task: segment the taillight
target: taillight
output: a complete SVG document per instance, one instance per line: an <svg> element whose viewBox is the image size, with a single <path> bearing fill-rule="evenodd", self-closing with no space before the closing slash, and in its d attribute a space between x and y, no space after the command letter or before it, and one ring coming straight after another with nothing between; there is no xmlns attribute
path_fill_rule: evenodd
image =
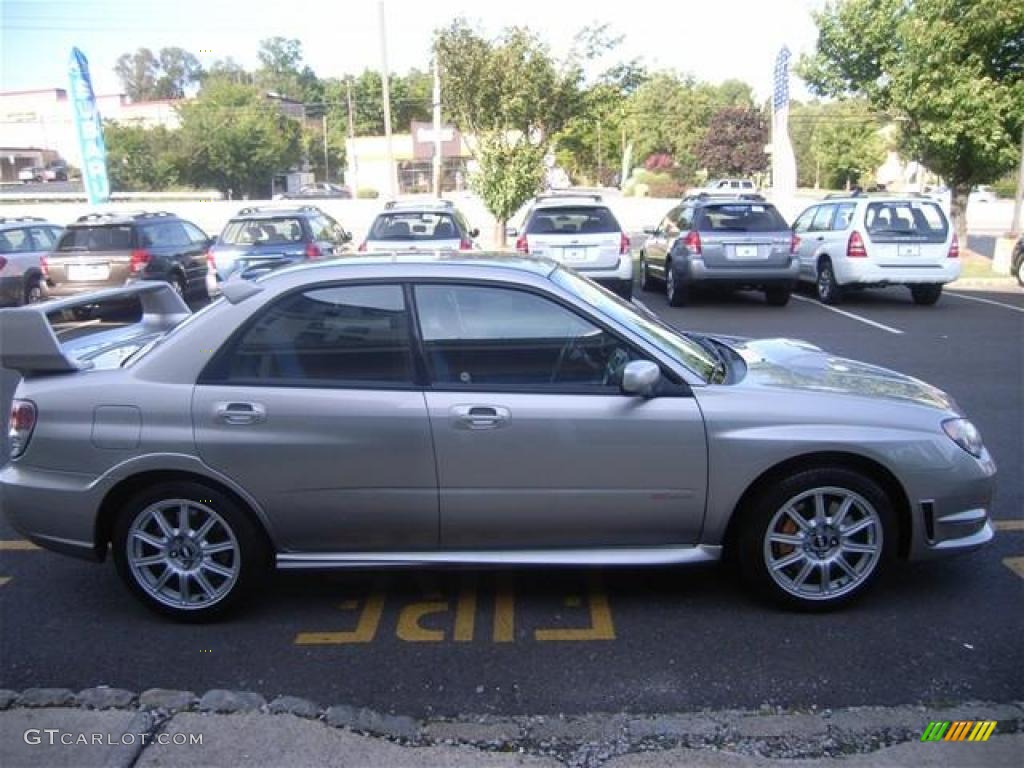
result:
<svg viewBox="0 0 1024 768"><path fill-rule="evenodd" d="M144 270L146 265L151 261L151 255L146 249L136 249L131 252L130 263L130 272L135 273Z"/></svg>
<svg viewBox="0 0 1024 768"><path fill-rule="evenodd" d="M358 251L361 252L366 252L367 250L367 243L368 242L364 241L358 246Z"/></svg>
<svg viewBox="0 0 1024 768"><path fill-rule="evenodd" d="M947 257L953 259L959 258L959 248L958 237L956 233L954 233L951 242Z"/></svg>
<svg viewBox="0 0 1024 768"><path fill-rule="evenodd" d="M459 250L465 251L473 249L473 242L469 239L464 238L460 239Z"/></svg>
<svg viewBox="0 0 1024 768"><path fill-rule="evenodd" d="M322 251L316 243L307 243L305 250L305 257L310 260L316 260L322 258Z"/></svg>
<svg viewBox="0 0 1024 768"><path fill-rule="evenodd" d="M846 255L849 258L863 258L867 257L866 249L862 238L858 232L854 231L849 237Z"/></svg>
<svg viewBox="0 0 1024 768"><path fill-rule="evenodd" d="M630 254L631 250L631 245L629 237L623 232L620 239L620 255L626 255Z"/></svg>
<svg viewBox="0 0 1024 768"><path fill-rule="evenodd" d="M702 255L702 245L699 233L695 229L688 232L683 241L684 245L691 250L694 255Z"/></svg>
<svg viewBox="0 0 1024 768"><path fill-rule="evenodd" d="M206 252L206 259L207 265L209 270L216 270L216 264L215 255L212 249L211 249Z"/></svg>
<svg viewBox="0 0 1024 768"><path fill-rule="evenodd" d="M44 278L49 278L48 263L48 258L45 256L40 256L40 265L42 274Z"/></svg>
<svg viewBox="0 0 1024 768"><path fill-rule="evenodd" d="M0 256L0 269L2 269L8 264L7 259L2 256Z"/></svg>
<svg viewBox="0 0 1024 768"><path fill-rule="evenodd" d="M800 247L801 243L801 239L794 233L791 237L790 254L796 254Z"/></svg>
<svg viewBox="0 0 1024 768"><path fill-rule="evenodd" d="M10 423L8 436L9 440L11 458L16 458L23 454L27 447L36 423L37 417L36 407L31 401L21 400L13 400L10 415Z"/></svg>
<svg viewBox="0 0 1024 768"><path fill-rule="evenodd" d="M516 251L521 253L528 254L529 250L527 236L524 234L518 237L515 244Z"/></svg>

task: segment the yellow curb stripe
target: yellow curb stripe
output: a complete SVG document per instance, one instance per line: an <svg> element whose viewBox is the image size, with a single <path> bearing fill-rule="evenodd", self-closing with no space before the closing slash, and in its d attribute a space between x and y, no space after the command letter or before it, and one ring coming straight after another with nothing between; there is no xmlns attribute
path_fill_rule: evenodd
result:
<svg viewBox="0 0 1024 768"><path fill-rule="evenodd" d="M1005 566L1022 578L1024 578L1024 557L1010 557L1002 559L1002 561Z"/></svg>
<svg viewBox="0 0 1024 768"><path fill-rule="evenodd" d="M0 540L0 551L24 551L39 550L41 548L29 541L17 539L18 540Z"/></svg>
<svg viewBox="0 0 1024 768"><path fill-rule="evenodd" d="M997 531L1024 531L1024 520L998 520L993 523Z"/></svg>
<svg viewBox="0 0 1024 768"><path fill-rule="evenodd" d="M0 577L0 587L4 586L5 585L11 581L11 577Z"/></svg>

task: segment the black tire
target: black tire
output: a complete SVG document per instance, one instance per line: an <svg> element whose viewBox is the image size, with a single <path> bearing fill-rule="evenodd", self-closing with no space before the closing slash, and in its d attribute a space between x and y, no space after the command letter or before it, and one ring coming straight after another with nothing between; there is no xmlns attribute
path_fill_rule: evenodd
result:
<svg viewBox="0 0 1024 768"><path fill-rule="evenodd" d="M187 285L183 276L178 273L172 273L169 277L167 281L182 298L186 298L187 292Z"/></svg>
<svg viewBox="0 0 1024 768"><path fill-rule="evenodd" d="M815 284L816 296L821 303L828 305L836 305L842 303L843 293L842 288L836 281L833 265L827 256L820 260L817 270L817 280Z"/></svg>
<svg viewBox="0 0 1024 768"><path fill-rule="evenodd" d="M1024 288L1024 254L1020 259L1017 264L1016 271L1016 278L1020 286Z"/></svg>
<svg viewBox="0 0 1024 768"><path fill-rule="evenodd" d="M868 590L895 558L898 532L892 504L883 489L872 479L856 471L836 467L805 470L778 481L757 493L748 507L742 510L732 545L735 549L733 558L744 580L755 593L785 607L814 612L833 610L859 598ZM829 500L826 490L836 492L834 501L839 501L843 492L857 499L845 518L857 520L862 507L876 514L865 514L858 522L871 518L873 523L863 531L842 537L828 525L807 529L805 544L765 542L772 529L775 535L801 537L801 527L784 512L793 507L803 519L808 506L814 507L813 495L798 501L804 495L820 490L825 496L825 521L834 521L841 505ZM854 562L845 559L848 553L838 551L838 547L865 544L852 540L859 536L872 538L875 554L853 554ZM822 563L840 555L857 578L839 587L846 574L836 562ZM772 569L768 566L769 548L779 561L802 556L788 567ZM803 573L803 567L812 567L810 574L805 576L806 594L795 594L795 582ZM821 587L827 583L830 590L837 573L836 588L831 595ZM792 583L789 590L779 582L787 580ZM780 521L783 525L781 533L776 527ZM840 530L856 527L839 525Z"/></svg>
<svg viewBox="0 0 1024 768"><path fill-rule="evenodd" d="M639 287L642 292L651 292L655 290L655 285L647 264L645 254L641 252L639 265L640 279L640 283Z"/></svg>
<svg viewBox="0 0 1024 768"><path fill-rule="evenodd" d="M239 605L264 579L271 563L271 550L263 531L232 497L215 488L193 481L164 482L136 494L124 506L115 523L112 538L112 554L118 574L136 597L151 610L183 622L196 623L215 619ZM185 547L191 546L191 565L177 564L173 569L161 562L150 567L161 571L148 573L158 582L164 578L164 570L171 570L165 588L188 596L194 584L198 584L197 571L216 588L216 597L208 602L199 601L187 607L174 603L173 594L163 595L163 600L152 594L154 590L161 595L159 584L144 585L138 566L133 567L134 558L129 549L133 525L145 521L151 510L165 502L173 511L180 499L197 506L187 519L199 523L203 510L212 511L219 521L202 540L179 536L180 526L167 515L163 515L174 536L164 535L165 547L143 544L155 554L185 558ZM228 552L209 555L201 553L204 545L216 547L226 543L232 547ZM216 565L233 572L232 578L209 575L215 571L204 571ZM181 573L190 587L182 588ZM188 522L189 533L197 533ZM150 528L152 534L159 535L158 529Z"/></svg>
<svg viewBox="0 0 1024 768"><path fill-rule="evenodd" d="M669 305L673 307L680 307L684 306L689 302L690 294L690 288L686 283L679 280L671 261L666 261L665 270L665 289L666 299Z"/></svg>
<svg viewBox="0 0 1024 768"><path fill-rule="evenodd" d="M943 288L942 284L930 284L926 285L918 285L910 286L910 290L914 304L929 306L936 304L941 296Z"/></svg>
<svg viewBox="0 0 1024 768"><path fill-rule="evenodd" d="M790 288L784 287L774 287L766 289L765 293L766 303L771 306L782 307L787 305L790 300L792 292Z"/></svg>
<svg viewBox="0 0 1024 768"><path fill-rule="evenodd" d="M36 304L44 299L44 294L41 280L37 279L32 279L25 286L23 297L23 301L25 305Z"/></svg>
<svg viewBox="0 0 1024 768"><path fill-rule="evenodd" d="M622 280L616 287L615 293L624 300L628 302L632 300L633 290L633 286L632 281L626 280Z"/></svg>

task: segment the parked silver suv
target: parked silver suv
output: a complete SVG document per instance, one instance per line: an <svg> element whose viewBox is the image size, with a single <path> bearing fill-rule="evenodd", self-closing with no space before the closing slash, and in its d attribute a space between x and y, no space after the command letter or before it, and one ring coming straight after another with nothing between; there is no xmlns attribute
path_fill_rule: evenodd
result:
<svg viewBox="0 0 1024 768"><path fill-rule="evenodd" d="M268 566L289 569L408 566L662 565L709 562L729 553L753 588L785 604L806 609L833 608L862 593L895 557L928 558L980 547L994 536L989 516L995 467L977 432L948 395L924 382L787 339L746 340L679 333L552 260L448 254L359 257L279 270L258 279L226 281L223 298L193 316L168 284L148 281L107 295L138 295L144 321L59 343L46 317L95 296L0 312L0 365L21 373L10 420L11 461L0 473L3 510L15 528L42 547L98 561L110 552L122 578L147 605L173 616L195 620L220 613L256 585Z"/></svg>
<svg viewBox="0 0 1024 768"><path fill-rule="evenodd" d="M12 306L35 303L46 297L46 275L47 265L46 256L53 250L61 233L61 228L39 217L23 216L19 217L0 217L0 306Z"/></svg>
<svg viewBox="0 0 1024 768"><path fill-rule="evenodd" d="M957 236L940 204L926 196L887 194L836 195L808 208L796 219L793 229L801 281L813 283L820 301L827 304L838 304L848 292L865 288L898 285L907 286L916 305L933 305L940 299L943 285L957 279L961 269Z"/></svg>

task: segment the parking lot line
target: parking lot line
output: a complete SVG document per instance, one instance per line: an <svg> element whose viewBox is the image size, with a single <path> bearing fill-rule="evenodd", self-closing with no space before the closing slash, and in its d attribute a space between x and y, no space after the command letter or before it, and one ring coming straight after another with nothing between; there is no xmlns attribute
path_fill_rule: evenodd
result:
<svg viewBox="0 0 1024 768"><path fill-rule="evenodd" d="M0 587L4 586L5 585L11 581L11 577L0 577Z"/></svg>
<svg viewBox="0 0 1024 768"><path fill-rule="evenodd" d="M21 551L38 550L42 548L26 540L15 539L17 540L0 540L0 551Z"/></svg>
<svg viewBox="0 0 1024 768"><path fill-rule="evenodd" d="M792 295L793 299L813 304L835 313L890 333L899 335L904 333L902 330L883 324L833 306L822 304L818 301L807 297Z"/></svg>
<svg viewBox="0 0 1024 768"><path fill-rule="evenodd" d="M973 296L969 296L959 293L946 291L945 294L953 297L997 306L1021 313L1024 313L1024 308L1017 306L989 299Z"/></svg>
<svg viewBox="0 0 1024 768"><path fill-rule="evenodd" d="M1024 578L1024 557L1010 557L1002 559L1003 564L1012 571L1022 578Z"/></svg>
<svg viewBox="0 0 1024 768"><path fill-rule="evenodd" d="M1024 531L1024 520L998 520L993 522L996 530L1003 531Z"/></svg>

